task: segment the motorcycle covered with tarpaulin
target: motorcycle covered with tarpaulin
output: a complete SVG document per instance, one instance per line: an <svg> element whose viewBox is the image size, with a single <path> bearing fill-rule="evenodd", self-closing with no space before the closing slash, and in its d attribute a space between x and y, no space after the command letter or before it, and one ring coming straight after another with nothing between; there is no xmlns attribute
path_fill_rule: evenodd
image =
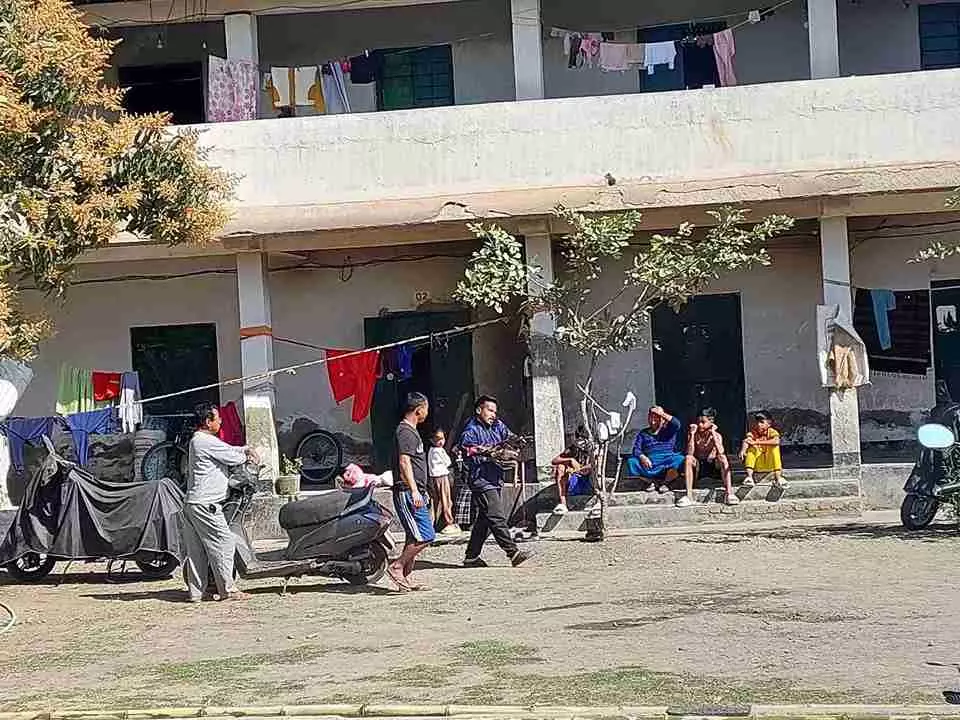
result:
<svg viewBox="0 0 960 720"><path fill-rule="evenodd" d="M168 478L142 482L120 482L101 479L57 454L46 436L44 440L48 454L29 482L19 508L0 546L0 565L15 578L24 581L37 581L47 576L58 561L130 560L145 574L152 577L168 577L179 564L182 557L178 516L183 506L183 494L176 482Z"/></svg>

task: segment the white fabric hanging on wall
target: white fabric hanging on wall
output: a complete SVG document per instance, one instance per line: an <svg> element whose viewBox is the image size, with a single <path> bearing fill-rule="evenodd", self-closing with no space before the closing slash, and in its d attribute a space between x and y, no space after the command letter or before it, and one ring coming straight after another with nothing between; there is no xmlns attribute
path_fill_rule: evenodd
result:
<svg viewBox="0 0 960 720"><path fill-rule="evenodd" d="M0 421L7 419L13 412L20 398L33 378L33 372L31 368L17 361L3 357L0 361ZM5 435L0 434L0 509L9 509L12 505L7 486L7 481L10 465L9 445Z"/></svg>

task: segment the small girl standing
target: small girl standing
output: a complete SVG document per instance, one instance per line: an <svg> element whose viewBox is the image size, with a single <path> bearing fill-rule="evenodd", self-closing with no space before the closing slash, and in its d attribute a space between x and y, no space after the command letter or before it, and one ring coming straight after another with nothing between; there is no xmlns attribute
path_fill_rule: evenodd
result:
<svg viewBox="0 0 960 720"><path fill-rule="evenodd" d="M434 511L437 515L442 514L444 526L440 534L449 535L455 535L461 532L454 519L452 504L452 495L450 471L452 461L445 449L445 432L438 428L431 437L431 446L428 451L427 460ZM437 517L435 515L434 520L436 524Z"/></svg>

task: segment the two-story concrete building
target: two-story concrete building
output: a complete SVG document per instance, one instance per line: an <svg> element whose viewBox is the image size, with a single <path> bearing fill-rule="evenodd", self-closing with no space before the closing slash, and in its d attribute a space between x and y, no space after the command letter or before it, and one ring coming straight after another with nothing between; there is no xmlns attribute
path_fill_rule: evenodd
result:
<svg viewBox="0 0 960 720"><path fill-rule="evenodd" d="M957 384L960 355L952 348L949 311L960 303L960 261L909 265L913 253L932 240L960 242L960 217L945 207L948 192L960 182L960 65L960 3L907 0L795 0L758 6L745 0L596 0L346 0L206 0L202 3L134 0L83 4L91 25L120 40L114 67L132 110L171 110L178 122L206 122L210 57L249 62L257 68L257 119L200 126L213 163L240 175L235 216L215 247L167 247L124 241L84 258L79 281L57 318L60 333L46 345L18 414L48 414L53 406L59 365L138 369L156 393L308 361L322 348L358 348L450 326L471 318L449 302L473 246L466 222L491 218L524 237L528 252L549 268L559 233L550 210L559 203L584 210L642 209L649 232L709 220L704 211L723 203L744 204L756 216L779 211L798 218L793 232L771 244L772 266L724 278L680 315L657 314L648 347L604 359L595 380L598 396L613 403L630 389L644 406L655 401L686 414L703 401L717 405L730 435L740 437L748 410L772 411L791 446L831 444L836 463L859 467L862 445L910 439L920 415L934 404L935 380ZM511 328L496 326L420 354L413 383L435 396L441 423L454 424L463 398L479 391L498 393L508 422L535 431L540 464L559 448L575 421L579 358L562 353L556 363L532 358ZM351 450L365 457L393 420L392 397L410 386L382 379L371 421L357 424L333 401L324 370L318 367L240 391L225 387L218 397L243 401L248 422L271 416L287 453L306 429L317 426L342 434ZM816 308L824 302L844 308L865 337L874 369L871 385L840 394L821 387L817 352ZM341 91L351 112L324 114L313 105L282 112L275 107L273 80L290 68L318 68L348 58L377 59L355 84L347 71ZM674 66L604 70L596 57L570 59L580 36L629 45L671 43ZM704 81L704 38L733 29L735 87ZM881 319L874 311L871 291L893 290L897 306ZM195 397L156 406L157 413L181 412Z"/></svg>

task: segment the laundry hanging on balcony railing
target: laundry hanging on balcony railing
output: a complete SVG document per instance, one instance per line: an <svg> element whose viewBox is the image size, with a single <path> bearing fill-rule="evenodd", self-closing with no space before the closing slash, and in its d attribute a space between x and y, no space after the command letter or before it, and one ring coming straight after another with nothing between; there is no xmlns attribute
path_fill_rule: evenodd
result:
<svg viewBox="0 0 960 720"><path fill-rule="evenodd" d="M635 43L604 41L597 41L598 34L583 34L554 28L550 36L564 38L564 57L572 69L598 67L605 72L647 71L649 75L655 74L658 69L675 70L677 55L683 55L688 88L697 88L709 86L734 86L737 82L734 67L735 45L732 31L728 29L717 33L692 37L678 42Z"/></svg>
<svg viewBox="0 0 960 720"><path fill-rule="evenodd" d="M225 122L257 119L257 102L258 70L254 63L246 61L232 61L211 55L208 59L207 122Z"/></svg>
<svg viewBox="0 0 960 720"><path fill-rule="evenodd" d="M698 88L712 85L731 86L738 84L734 67L735 48L734 31L746 26L760 23L795 0L782 0L777 4L762 10L752 10L711 18L672 22L655 28L689 26L692 33L678 41L647 43L615 41L615 34L628 32L636 36L655 27L631 27L599 32L578 31L554 26L549 31L550 37L562 39L562 52L569 69L576 69L597 67L606 72L646 70L648 74L655 74L659 68L675 69L677 54L683 54L684 75L690 75L689 66L696 67L691 77L686 77L686 88ZM698 23L738 18L745 18L720 32L695 34L693 30Z"/></svg>
<svg viewBox="0 0 960 720"><path fill-rule="evenodd" d="M351 112L344 77L343 61L338 60L318 65L295 67L271 67L266 86L275 108L311 107L322 114L341 114Z"/></svg>

